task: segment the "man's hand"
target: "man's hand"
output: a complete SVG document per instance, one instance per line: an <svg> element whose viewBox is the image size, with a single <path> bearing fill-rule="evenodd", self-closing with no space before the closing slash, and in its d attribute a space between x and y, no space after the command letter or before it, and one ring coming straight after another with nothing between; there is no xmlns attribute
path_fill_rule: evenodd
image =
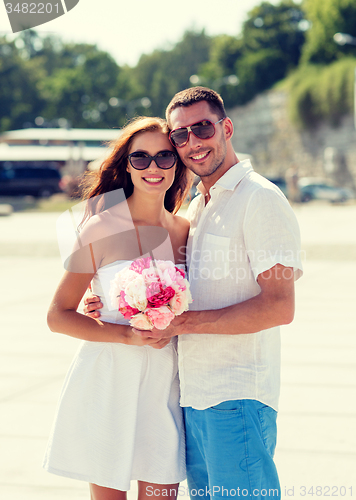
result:
<svg viewBox="0 0 356 500"><path fill-rule="evenodd" d="M181 316L175 317L167 328L163 330L161 330L154 328L150 331L144 330L140 330L133 328L132 331L137 335L141 337L145 337L148 335L152 338L159 339L163 339L161 340L167 339L168 341L173 337L179 335L183 333L182 327L185 322L186 317L188 313L183 313Z"/></svg>
<svg viewBox="0 0 356 500"><path fill-rule="evenodd" d="M147 331L135 330L128 325L126 336L126 344L140 346L148 345L153 348L157 349L161 349L167 345L170 342L171 336L163 335L163 331L154 329L154 335L150 334L153 332ZM86 316L96 319L100 317L100 313L98 309L102 309L103 305L100 301L100 297L90 294L84 300L84 306L83 310Z"/></svg>
<svg viewBox="0 0 356 500"><path fill-rule="evenodd" d="M135 330L129 325L127 325L125 333L126 340L124 344L128 345L143 346L147 345L153 348L157 349L161 349L167 345L170 342L171 338L162 338L162 334L158 337L153 337L150 331L144 330L146 331L136 330L141 333L138 335Z"/></svg>
<svg viewBox="0 0 356 500"><path fill-rule="evenodd" d="M148 333L143 332L155 338L162 338L185 334L223 334L227 335L250 334L281 325L289 324L293 320L294 312L294 272L292 267L288 267L278 264L259 275L257 279L261 291L258 295L239 303L219 309L198 311L188 311L175 318L165 330L154 329ZM138 335L143 335L139 330L132 330Z"/></svg>
<svg viewBox="0 0 356 500"><path fill-rule="evenodd" d="M171 338L162 338L162 331L158 330L161 334L160 337L155 337L151 336L152 331L143 331L139 330L131 329L132 334L128 340L127 344L132 345L141 346L148 345L153 348L157 349L161 349L167 345L170 342ZM140 331L140 334L135 333ZM151 335L148 337L147 335Z"/></svg>
<svg viewBox="0 0 356 500"><path fill-rule="evenodd" d="M100 297L96 296L97 295L89 294L91 295L87 295L84 299L84 306L83 311L86 316L90 317L95 319L100 317L100 313L98 309L102 309L103 305L100 300Z"/></svg>

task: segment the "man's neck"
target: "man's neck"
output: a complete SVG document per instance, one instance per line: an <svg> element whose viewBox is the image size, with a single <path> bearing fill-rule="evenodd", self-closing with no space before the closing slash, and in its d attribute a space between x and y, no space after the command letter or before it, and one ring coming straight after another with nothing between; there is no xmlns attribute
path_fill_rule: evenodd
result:
<svg viewBox="0 0 356 500"><path fill-rule="evenodd" d="M233 150L233 154L229 160L226 157L226 160L211 176L201 177L201 181L204 187L205 191L205 204L207 204L210 199L210 190L212 186L216 184L216 183L229 169L235 165L240 162L236 155Z"/></svg>

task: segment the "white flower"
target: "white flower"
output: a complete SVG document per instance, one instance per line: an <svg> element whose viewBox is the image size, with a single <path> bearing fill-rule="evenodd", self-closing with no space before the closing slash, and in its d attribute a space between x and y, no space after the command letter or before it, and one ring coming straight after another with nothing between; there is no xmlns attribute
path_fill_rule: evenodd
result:
<svg viewBox="0 0 356 500"><path fill-rule="evenodd" d="M139 274L132 270L127 267L124 268L115 275L115 280L117 284L117 285L120 289L121 290L125 289L126 286L136 278Z"/></svg>
<svg viewBox="0 0 356 500"><path fill-rule="evenodd" d="M135 273L136 275L135 279L129 282L124 289L126 302L132 307L141 310L139 311L144 311L147 306L146 289L145 283L143 277Z"/></svg>
<svg viewBox="0 0 356 500"><path fill-rule="evenodd" d="M117 273L114 278L110 283L110 289L109 293L112 307L117 308L119 303L118 297L120 296L120 292L125 289L128 283L136 278L137 275L138 274L126 267Z"/></svg>

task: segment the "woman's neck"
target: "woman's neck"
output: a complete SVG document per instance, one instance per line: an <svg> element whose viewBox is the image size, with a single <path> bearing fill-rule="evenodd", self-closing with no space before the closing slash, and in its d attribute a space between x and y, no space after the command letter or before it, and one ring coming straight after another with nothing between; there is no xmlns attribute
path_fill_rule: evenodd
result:
<svg viewBox="0 0 356 500"><path fill-rule="evenodd" d="M135 192L127 199L127 201L133 222L136 223L145 225L160 226L164 227L166 225L168 213L164 206L164 196L150 196L143 193L136 195Z"/></svg>

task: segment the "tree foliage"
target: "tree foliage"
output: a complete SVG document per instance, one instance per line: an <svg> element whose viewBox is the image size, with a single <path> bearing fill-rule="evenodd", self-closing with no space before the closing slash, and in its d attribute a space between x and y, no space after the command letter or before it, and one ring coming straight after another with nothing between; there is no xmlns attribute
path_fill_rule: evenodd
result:
<svg viewBox="0 0 356 500"><path fill-rule="evenodd" d="M39 62L31 59L26 59L21 56L20 51L16 46L15 42L8 43L5 38L0 38L0 126L1 130L5 130L9 128L21 128L23 124L31 120L33 112L40 113L43 108L44 103L38 91L37 86L40 80L45 74Z"/></svg>
<svg viewBox="0 0 356 500"><path fill-rule="evenodd" d="M176 44L171 50L156 50L151 54L141 56L137 65L133 70L133 76L140 84L142 93L150 98L152 105L150 110L153 115L164 116L166 107L175 93L190 86L190 76L198 72L201 65L209 60L209 56L211 44L211 38L207 36L204 31L199 32L187 31L184 35L181 41Z"/></svg>
<svg viewBox="0 0 356 500"><path fill-rule="evenodd" d="M344 58L327 66L311 65L305 65L298 70L295 74L290 77L288 83L290 98L289 97L290 114L293 121L301 128L310 128L315 126L322 121L328 122L332 125L337 126L343 116L352 110L354 98L354 78L356 63L356 58Z"/></svg>
<svg viewBox="0 0 356 500"><path fill-rule="evenodd" d="M105 114L109 107L108 101L115 92L119 69L116 63L107 53L99 51L95 46L87 45L78 45L64 47L65 57L69 60L67 66L57 68L46 78L42 80L39 89L46 102L44 113L47 119L51 120L55 119L59 109L62 116L77 127L87 127L94 126L98 128L106 128L107 120Z"/></svg>
<svg viewBox="0 0 356 500"><path fill-rule="evenodd" d="M313 124L324 118L337 123L342 115L352 111L353 55L356 55L356 47L348 46L341 47L332 40L335 32L343 32L356 36L356 0L285 0L277 5L264 1L251 10L240 34L209 37L204 31L188 30L174 46L142 55L135 67L119 66L109 53L97 49L97 45L65 43L53 35L42 38L33 29L25 30L13 42L0 37L0 131L34 125L41 116L46 126L57 126L59 118L65 118L72 127L99 128L119 127L135 114L146 114L164 116L165 108L175 93L192 85L190 76L199 75L199 83L212 87L222 95L227 108L244 104L285 78L291 91L291 113L298 124ZM235 74L235 82L227 77Z"/></svg>
<svg viewBox="0 0 356 500"><path fill-rule="evenodd" d="M310 28L307 33L306 42L303 48L302 63L327 64L332 62L347 55L351 55L355 53L355 48L349 45L340 46L336 44L333 38L334 34L339 32L349 34L356 37L356 5L355 0L304 0L303 6L310 24Z"/></svg>
<svg viewBox="0 0 356 500"><path fill-rule="evenodd" d="M263 2L249 13L249 17L245 23L240 37L224 36L213 38L209 61L202 68L202 75L210 85L220 91L227 106L246 103L258 93L267 89L282 78L287 75L289 71L298 65L305 36L301 22L304 18L304 13L300 5L291 0L284 0L278 5L273 5L268 2ZM234 73L239 78L239 85L234 87L222 83L218 86L217 82L223 82L223 78Z"/></svg>
<svg viewBox="0 0 356 500"><path fill-rule="evenodd" d="M291 0L286 0L277 5L273 5L268 2L263 2L251 11L249 19L244 23L243 34L246 50L257 52L261 50L271 49L279 52L282 58L292 67L298 65L305 36L302 22L304 18L304 13L300 5Z"/></svg>

